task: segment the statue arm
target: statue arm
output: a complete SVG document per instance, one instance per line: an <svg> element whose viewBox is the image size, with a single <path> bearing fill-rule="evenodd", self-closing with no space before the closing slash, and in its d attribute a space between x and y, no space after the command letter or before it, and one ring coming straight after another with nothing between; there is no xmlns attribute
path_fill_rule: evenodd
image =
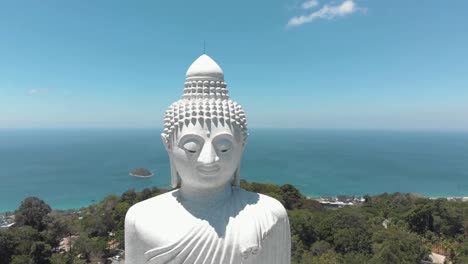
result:
<svg viewBox="0 0 468 264"><path fill-rule="evenodd" d="M270 205L273 214L276 216L277 220L267 236L264 246L265 254L261 258L261 263L278 264L290 264L291 258L291 243L290 226L288 217L286 209L282 205L281 203L276 200L272 199Z"/></svg>
<svg viewBox="0 0 468 264"><path fill-rule="evenodd" d="M128 210L125 219L125 257L126 263L144 263L140 258L144 255L138 252L138 246L139 244L137 232L135 226L137 215L135 205Z"/></svg>
<svg viewBox="0 0 468 264"><path fill-rule="evenodd" d="M285 214L281 216L272 231L272 239L274 245L269 249L273 252L272 256L273 258L268 263L288 264L290 263L291 253L291 240L289 220L285 209L283 209Z"/></svg>

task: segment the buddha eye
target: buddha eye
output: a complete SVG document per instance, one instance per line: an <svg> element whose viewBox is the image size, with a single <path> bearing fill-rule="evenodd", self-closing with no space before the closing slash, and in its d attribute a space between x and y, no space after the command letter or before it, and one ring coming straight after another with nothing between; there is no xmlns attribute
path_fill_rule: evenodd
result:
<svg viewBox="0 0 468 264"><path fill-rule="evenodd" d="M229 141L231 140L225 138L221 138L221 139L215 141L214 146L215 144L216 149L218 149L221 153L225 153L229 151L232 147L232 141Z"/></svg>
<svg viewBox="0 0 468 264"><path fill-rule="evenodd" d="M196 140L192 139L193 140L189 140L182 144L182 148L186 151L190 153L197 153L199 151L200 147L200 143Z"/></svg>

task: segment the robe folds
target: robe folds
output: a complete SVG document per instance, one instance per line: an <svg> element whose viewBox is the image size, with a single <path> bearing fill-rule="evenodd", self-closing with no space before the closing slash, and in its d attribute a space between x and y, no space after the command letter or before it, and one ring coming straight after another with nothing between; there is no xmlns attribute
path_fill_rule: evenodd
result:
<svg viewBox="0 0 468 264"><path fill-rule="evenodd" d="M127 214L126 225L126 263L133 264L147 263L152 264L220 264L249 263L290 264L290 231L288 218L285 208L276 200L267 196L246 191L237 187L233 187L231 196L221 203L204 206L198 206L182 200L177 190L155 197L154 204L166 204L165 208L172 208L171 212L160 212L159 217L170 218L165 220L158 219L154 224L171 223L171 228L162 226L149 228L152 219L140 219L138 211L145 212L145 207L149 206L151 202L145 205L145 201L136 205L131 214ZM184 225L182 230L176 229L171 236L171 231L178 223ZM184 217L191 217L190 221L180 219Z"/></svg>

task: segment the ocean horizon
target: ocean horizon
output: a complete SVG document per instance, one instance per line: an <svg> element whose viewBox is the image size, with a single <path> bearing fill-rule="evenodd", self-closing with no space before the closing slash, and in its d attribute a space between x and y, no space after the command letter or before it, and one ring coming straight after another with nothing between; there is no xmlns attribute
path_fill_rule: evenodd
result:
<svg viewBox="0 0 468 264"><path fill-rule="evenodd" d="M241 166L241 178L251 182L283 184L289 183L297 187L303 194L313 197L323 196L376 194L398 192L413 192L429 197L454 197L468 196L468 132L462 131L335 130L327 129L264 129L251 129ZM37 196L56 209L80 208L99 201L109 194L119 195L129 189L141 190L148 187L170 188L169 161L160 138L161 129L154 128L136 129L71 129L0 129L0 212L12 211L18 208L22 200L29 196ZM150 178L138 178L129 176L129 171L139 167L147 168L156 175Z"/></svg>

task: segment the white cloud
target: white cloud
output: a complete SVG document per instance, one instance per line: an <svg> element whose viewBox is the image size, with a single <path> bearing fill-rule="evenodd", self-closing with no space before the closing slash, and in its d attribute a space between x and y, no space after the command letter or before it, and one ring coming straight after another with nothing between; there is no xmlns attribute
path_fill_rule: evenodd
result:
<svg viewBox="0 0 468 264"><path fill-rule="evenodd" d="M29 89L28 92L29 95L33 95L41 93L46 93L50 90L46 88L32 88L34 89Z"/></svg>
<svg viewBox="0 0 468 264"><path fill-rule="evenodd" d="M38 89L30 89L28 92L29 95L32 95L37 93L38 91Z"/></svg>
<svg viewBox="0 0 468 264"><path fill-rule="evenodd" d="M301 5L303 9L309 9L314 7L318 5L319 3L319 1L317 0L309 0L305 2Z"/></svg>
<svg viewBox="0 0 468 264"><path fill-rule="evenodd" d="M288 22L289 27L295 26L299 26L304 24L309 23L317 19L332 19L336 17L349 15L359 11L365 11L365 9L357 7L354 0L346 0L338 5L331 6L329 5L325 5L320 9L311 13L308 15L298 16L291 18Z"/></svg>

